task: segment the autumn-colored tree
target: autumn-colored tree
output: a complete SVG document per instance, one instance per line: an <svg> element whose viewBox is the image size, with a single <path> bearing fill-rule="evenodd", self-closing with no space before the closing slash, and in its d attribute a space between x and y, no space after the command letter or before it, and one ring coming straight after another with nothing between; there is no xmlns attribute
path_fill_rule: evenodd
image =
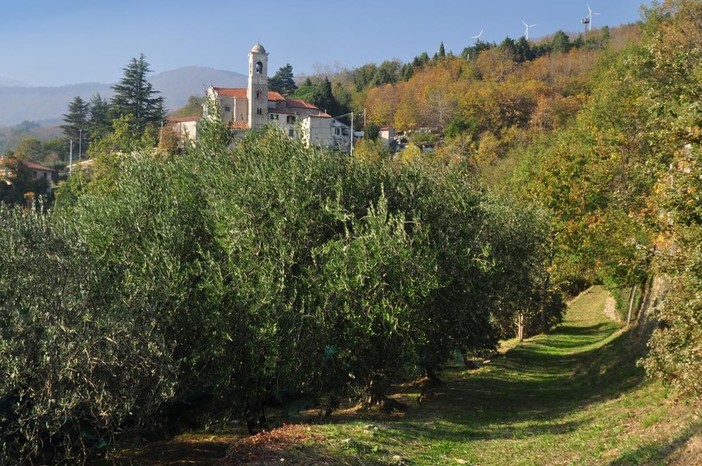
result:
<svg viewBox="0 0 702 466"><path fill-rule="evenodd" d="M702 59L702 52L697 45L702 38L702 3L689 0L667 0L648 9L645 27L647 43L636 64L639 69L645 98L639 102L648 118L647 141L662 164L655 192L657 201L651 214L657 221L661 233L656 244L660 254L662 270L669 275L671 288L664 306L659 309L656 315L660 323L649 344L651 351L645 363L648 372L699 398L702 394L702 371L697 361L702 343L702 309L700 305L702 256L699 249L702 242L702 211L700 204L702 185L700 174L702 170L702 110L699 105L702 95L702 71L699 65Z"/></svg>
<svg viewBox="0 0 702 466"><path fill-rule="evenodd" d="M399 99L404 87L405 83L399 83L395 85L389 84L373 88L369 91L365 102L365 106L367 113L367 121L380 125L394 123L395 117L395 113L399 104Z"/></svg>
<svg viewBox="0 0 702 466"><path fill-rule="evenodd" d="M395 117L395 125L401 129L410 129L422 127L442 128L457 115L459 96L468 91L470 80L463 73L459 59L453 58L447 58L440 63L433 66L428 66L415 73L402 89L402 93Z"/></svg>
<svg viewBox="0 0 702 466"><path fill-rule="evenodd" d="M516 69L515 57L510 49L501 47L497 47L481 52L475 60L477 70L484 79L499 82L505 79L513 73Z"/></svg>

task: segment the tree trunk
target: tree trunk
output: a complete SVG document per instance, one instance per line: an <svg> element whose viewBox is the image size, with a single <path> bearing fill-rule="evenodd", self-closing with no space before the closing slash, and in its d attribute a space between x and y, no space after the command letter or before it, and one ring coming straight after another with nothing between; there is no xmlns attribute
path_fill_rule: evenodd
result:
<svg viewBox="0 0 702 466"><path fill-rule="evenodd" d="M629 326L631 322L633 309L636 293L637 286L635 285L634 284L631 291L629 303L627 320L626 325Z"/></svg>
<svg viewBox="0 0 702 466"><path fill-rule="evenodd" d="M520 342L523 341L524 337L524 317L523 313L520 313L518 317L518 333L517 337Z"/></svg>

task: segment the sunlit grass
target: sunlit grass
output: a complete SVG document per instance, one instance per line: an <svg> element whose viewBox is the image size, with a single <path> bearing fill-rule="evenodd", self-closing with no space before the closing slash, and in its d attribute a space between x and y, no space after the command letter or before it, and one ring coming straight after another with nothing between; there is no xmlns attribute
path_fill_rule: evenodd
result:
<svg viewBox="0 0 702 466"><path fill-rule="evenodd" d="M373 442L383 454L365 454L365 461L391 465L393 457L401 456L409 464L425 465L444 464L646 464L662 460L699 431L700 425L693 410L671 403L663 386L645 379L643 371L636 365L641 346L632 333L604 316L603 309L607 295L602 289L594 288L572 302L565 323L550 335L538 336L528 340L476 371L455 367L442 374L448 383L432 401L413 408L400 420L380 423L374 433ZM318 427L330 439L353 435L350 424L335 424Z"/></svg>

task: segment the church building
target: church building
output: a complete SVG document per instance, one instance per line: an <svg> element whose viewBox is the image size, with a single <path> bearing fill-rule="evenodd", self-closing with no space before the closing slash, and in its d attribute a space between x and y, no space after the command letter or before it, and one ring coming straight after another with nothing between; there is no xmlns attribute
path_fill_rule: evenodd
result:
<svg viewBox="0 0 702 466"><path fill-rule="evenodd" d="M207 91L208 100L214 100L217 104L222 122L234 131L242 131L261 128L267 125L273 125L281 129L288 137L302 139L308 147L313 145L331 148L349 152L351 148L351 128L313 105L302 100L286 98L277 92L268 91L268 54L261 44L257 42L248 53L248 88L230 88L210 86ZM176 131L182 130L186 122L176 122ZM185 131L190 134L194 127Z"/></svg>

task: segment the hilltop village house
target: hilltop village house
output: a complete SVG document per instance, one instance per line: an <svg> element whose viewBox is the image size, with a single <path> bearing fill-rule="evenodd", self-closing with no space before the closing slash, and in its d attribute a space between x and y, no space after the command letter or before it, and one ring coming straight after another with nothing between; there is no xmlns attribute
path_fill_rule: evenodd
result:
<svg viewBox="0 0 702 466"><path fill-rule="evenodd" d="M57 174L56 170L28 161L20 161L29 174L31 180L37 182L41 182L45 184L46 194L51 193L51 188L52 182ZM12 164L6 161L4 157L0 155L0 181L8 184L12 184L11 178L15 176L15 171Z"/></svg>
<svg viewBox="0 0 702 466"><path fill-rule="evenodd" d="M207 91L207 98L216 102L222 122L236 132L260 128L266 125L273 125L281 129L289 138L301 138L308 147L313 145L337 149L346 152L350 151L352 134L350 127L334 118L313 105L301 100L285 98L277 92L268 91L268 54L262 45L258 43L253 46L248 55L248 88L227 88L210 86ZM183 139L197 140L197 118L178 118L170 120L177 136ZM207 107L205 113L203 118L207 118Z"/></svg>

